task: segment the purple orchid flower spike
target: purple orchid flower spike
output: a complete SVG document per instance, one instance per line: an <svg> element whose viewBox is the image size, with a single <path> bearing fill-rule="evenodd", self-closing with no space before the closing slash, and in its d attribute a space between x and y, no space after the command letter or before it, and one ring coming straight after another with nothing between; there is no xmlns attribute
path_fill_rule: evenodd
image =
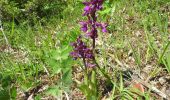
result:
<svg viewBox="0 0 170 100"><path fill-rule="evenodd" d="M89 59L93 58L93 53L91 49L87 47L83 41L82 40L80 36L78 37L76 42L70 44L74 47L73 50L75 51L71 52L71 56L77 58L91 58Z"/></svg>
<svg viewBox="0 0 170 100"><path fill-rule="evenodd" d="M82 3L85 5L84 9L83 16L87 16L88 21L81 21L80 23L81 27L81 31L82 31L87 35L84 35L92 39L93 41L91 48L90 48L82 41L82 37L80 35L77 39L76 42L75 42L71 44L73 47L73 52L70 53L70 54L74 59L78 59L79 58L83 59L84 63L87 67L92 67L96 66L93 62L95 58L93 52L94 54L95 46L95 40L98 36L98 28L102 28L101 29L103 33L107 32L107 24L103 23L101 23L97 22L97 16L96 12L99 10L102 10L103 7L102 6L104 0L91 0L87 1L87 0Z"/></svg>
<svg viewBox="0 0 170 100"><path fill-rule="evenodd" d="M98 10L102 10L103 7L102 6L104 0L92 0L88 1L84 1L83 3L85 6L83 16L87 16L88 20L86 23L84 22L79 23L82 25L81 30L86 33L86 36L88 36L94 40L96 38L97 38L98 35L96 34L98 33L97 28L100 26L102 30L103 33L107 32L107 24L105 24L97 22L97 17L96 13ZM92 27L88 29L90 29L89 32L87 32L88 30L87 26Z"/></svg>

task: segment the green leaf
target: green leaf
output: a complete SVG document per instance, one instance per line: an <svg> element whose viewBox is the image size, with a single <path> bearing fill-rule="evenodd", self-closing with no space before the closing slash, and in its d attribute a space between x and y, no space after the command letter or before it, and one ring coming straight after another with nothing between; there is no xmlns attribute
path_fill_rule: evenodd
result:
<svg viewBox="0 0 170 100"><path fill-rule="evenodd" d="M71 69L72 67L73 60L70 58L67 59L62 61L61 65L62 67L63 68ZM64 70L66 69L62 69Z"/></svg>
<svg viewBox="0 0 170 100"><path fill-rule="evenodd" d="M68 58L69 54L72 49L70 46L64 46L61 48L59 48L55 50L52 50L50 54L51 54L52 58L52 59L59 60L64 60Z"/></svg>
<svg viewBox="0 0 170 100"><path fill-rule="evenodd" d="M72 71L69 69L66 70L68 71L65 71L62 77L62 81L66 86L71 85L72 81Z"/></svg>
<svg viewBox="0 0 170 100"><path fill-rule="evenodd" d="M0 100L10 100L10 98L9 91L7 90L0 90Z"/></svg>
<svg viewBox="0 0 170 100"><path fill-rule="evenodd" d="M67 59L70 53L70 51L73 49L69 46L65 46L62 48L61 57L63 59Z"/></svg>
<svg viewBox="0 0 170 100"><path fill-rule="evenodd" d="M51 65L49 66L53 68L56 67L60 67L61 66L60 62L53 59L49 59L48 64Z"/></svg>
<svg viewBox="0 0 170 100"><path fill-rule="evenodd" d="M59 49L55 50L51 50L53 51L49 54L52 56L52 59L59 60L61 60L61 50Z"/></svg>
<svg viewBox="0 0 170 100"><path fill-rule="evenodd" d="M41 100L41 96L39 95L38 95L33 99L36 100Z"/></svg>
<svg viewBox="0 0 170 100"><path fill-rule="evenodd" d="M169 73L170 73L170 53L168 53L165 57L165 59L162 59L162 61L166 68Z"/></svg>
<svg viewBox="0 0 170 100"><path fill-rule="evenodd" d="M53 69L52 74L57 74L61 72L62 68L56 67L54 68Z"/></svg>
<svg viewBox="0 0 170 100"><path fill-rule="evenodd" d="M51 95L55 97L59 96L63 93L62 92L59 88L58 86L52 86L51 88L50 86L46 92L47 95Z"/></svg>
<svg viewBox="0 0 170 100"><path fill-rule="evenodd" d="M90 90L88 86L85 84L83 84L79 86L79 89L82 90L80 91L84 93L84 95L88 96L89 93L90 95Z"/></svg>
<svg viewBox="0 0 170 100"><path fill-rule="evenodd" d="M16 87L12 87L10 90L11 94L10 92L12 100L16 100L17 95L17 91Z"/></svg>
<svg viewBox="0 0 170 100"><path fill-rule="evenodd" d="M8 74L8 76L5 76L2 80L2 87L5 88L11 85L11 78Z"/></svg>
<svg viewBox="0 0 170 100"><path fill-rule="evenodd" d="M166 57L167 61L167 65L170 72L170 53L169 54L168 53Z"/></svg>

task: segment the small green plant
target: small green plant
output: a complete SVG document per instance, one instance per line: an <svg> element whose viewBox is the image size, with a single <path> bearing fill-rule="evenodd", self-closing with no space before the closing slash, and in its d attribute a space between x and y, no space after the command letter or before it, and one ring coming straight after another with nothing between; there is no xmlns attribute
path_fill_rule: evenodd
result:
<svg viewBox="0 0 170 100"><path fill-rule="evenodd" d="M101 29L103 33L107 32L106 28L108 24L104 23L97 22L97 11L101 10L102 8L103 0L94 0L90 1L86 1L82 3L85 5L84 10L83 16L87 16L88 21L82 21L80 22L81 26L81 30L85 33L86 37L90 38L91 39L91 43L89 43L89 47L83 40L83 36L79 36L75 42L71 44L73 47L73 52L70 53L70 54L75 60L77 59L81 59L83 63L84 66L82 68L84 72L84 82L80 85L80 89L85 95L87 100L94 100L99 99L99 95L97 90L98 90L96 74L97 72L97 68L101 71L104 76L111 82L111 80L109 76L101 69L96 60L96 54L95 50L96 44L96 39L98 36L98 29L96 28L101 28Z"/></svg>
<svg viewBox="0 0 170 100"><path fill-rule="evenodd" d="M169 52L166 53L167 50L168 50L170 43L169 41L168 44L165 47L160 57L158 63L161 63L162 62L165 66L167 71L170 73L170 53ZM166 55L165 55L166 54ZM165 56L165 57L164 56Z"/></svg>
<svg viewBox="0 0 170 100"><path fill-rule="evenodd" d="M71 66L73 62L69 56L70 51L72 50L70 46L66 45L68 46L63 46L59 48L50 50L51 51L46 52L46 54L45 63L50 67L48 67L50 75L50 77L55 77L53 76L59 75L61 76L57 82L51 86L50 86L46 92L47 95L51 95L57 98L57 97L61 97L63 93L68 92L72 82L72 66Z"/></svg>

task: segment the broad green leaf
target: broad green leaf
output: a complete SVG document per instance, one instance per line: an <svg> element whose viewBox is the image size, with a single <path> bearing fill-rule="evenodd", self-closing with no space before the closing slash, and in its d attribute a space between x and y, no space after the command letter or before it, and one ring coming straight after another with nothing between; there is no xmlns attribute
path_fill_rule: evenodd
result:
<svg viewBox="0 0 170 100"><path fill-rule="evenodd" d="M66 86L71 85L72 81L72 71L70 69L66 69L68 70L64 73L62 77L62 81Z"/></svg>
<svg viewBox="0 0 170 100"><path fill-rule="evenodd" d="M80 88L81 92L85 93L83 94L86 95L90 94L90 90L88 86L85 84L81 84L79 87L79 90Z"/></svg>
<svg viewBox="0 0 170 100"><path fill-rule="evenodd" d="M51 88L50 86L46 92L47 95L51 95L55 97L59 96L63 93L62 92L59 88L58 86L52 86Z"/></svg>
<svg viewBox="0 0 170 100"><path fill-rule="evenodd" d="M53 59L49 59L48 64L51 65L49 66L53 68L56 67L61 67L61 66L60 62Z"/></svg>

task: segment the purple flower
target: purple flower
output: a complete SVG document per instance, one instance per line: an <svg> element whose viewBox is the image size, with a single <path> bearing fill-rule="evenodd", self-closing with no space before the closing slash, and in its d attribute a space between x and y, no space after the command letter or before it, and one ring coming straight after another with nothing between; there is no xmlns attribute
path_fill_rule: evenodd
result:
<svg viewBox="0 0 170 100"><path fill-rule="evenodd" d="M90 13L91 7L89 6L85 6L84 10L84 14L82 15L86 15Z"/></svg>
<svg viewBox="0 0 170 100"><path fill-rule="evenodd" d="M106 27L105 29L104 27L102 30L103 33L106 33L107 31Z"/></svg>
<svg viewBox="0 0 170 100"><path fill-rule="evenodd" d="M84 11L88 11L89 13L90 9L90 6L85 6Z"/></svg>
<svg viewBox="0 0 170 100"><path fill-rule="evenodd" d="M87 22L80 22L81 26L81 30L87 34L85 35L93 39L94 41L95 37L96 39L98 35L97 34L97 28L100 27L103 33L104 31L104 33L107 32L107 28L106 30L107 25L106 24L102 24L97 22L97 17L96 13L97 11L102 9L102 5L104 0L91 0L88 2L86 1L82 3L85 5L83 16L87 16L88 20ZM87 30L90 29L89 31Z"/></svg>
<svg viewBox="0 0 170 100"><path fill-rule="evenodd" d="M87 32L88 28L88 26L87 22L82 22L84 21L80 22L81 28L81 29L83 32Z"/></svg>
<svg viewBox="0 0 170 100"><path fill-rule="evenodd" d="M79 56L80 55L76 52L71 52L70 54L73 58L75 61Z"/></svg>
<svg viewBox="0 0 170 100"><path fill-rule="evenodd" d="M88 21L81 21L80 23L81 27L81 31L85 32L87 37L90 37L93 41L91 48L88 47L82 40L81 36L78 37L76 41L76 42L70 44L73 46L73 50L70 54L75 60L79 58L82 59L83 59L85 66L89 67L93 67L97 65L94 64L94 59L95 59L94 57L93 50L95 50L95 40L98 36L98 28L101 28L102 32L107 32L107 24L103 23L101 23L97 22L97 16L96 12L99 10L102 10L103 7L102 6L104 0L91 0L87 1L84 1L83 4L85 5L84 10L83 16L87 16Z"/></svg>
<svg viewBox="0 0 170 100"><path fill-rule="evenodd" d="M101 23L101 28L103 33L106 33L107 31L106 27L107 29L107 24L103 23L102 25Z"/></svg>
<svg viewBox="0 0 170 100"><path fill-rule="evenodd" d="M73 52L70 53L71 56L76 59L79 58L83 58L92 59L93 57L93 53L91 49L87 47L83 41L81 40L81 36L78 37L76 42L70 44L73 46Z"/></svg>
<svg viewBox="0 0 170 100"><path fill-rule="evenodd" d="M86 34L87 37L91 37L93 39L97 38L98 34L97 36L97 32L96 28L92 28L91 31Z"/></svg>
<svg viewBox="0 0 170 100"><path fill-rule="evenodd" d="M82 40L80 35L77 39L77 41L73 43L71 43L71 46L73 46L73 50L70 54L70 56L72 56L75 61L76 59L80 58L84 59L85 63L87 67L94 67L95 66L92 62L94 58L93 52L92 49L88 48Z"/></svg>

